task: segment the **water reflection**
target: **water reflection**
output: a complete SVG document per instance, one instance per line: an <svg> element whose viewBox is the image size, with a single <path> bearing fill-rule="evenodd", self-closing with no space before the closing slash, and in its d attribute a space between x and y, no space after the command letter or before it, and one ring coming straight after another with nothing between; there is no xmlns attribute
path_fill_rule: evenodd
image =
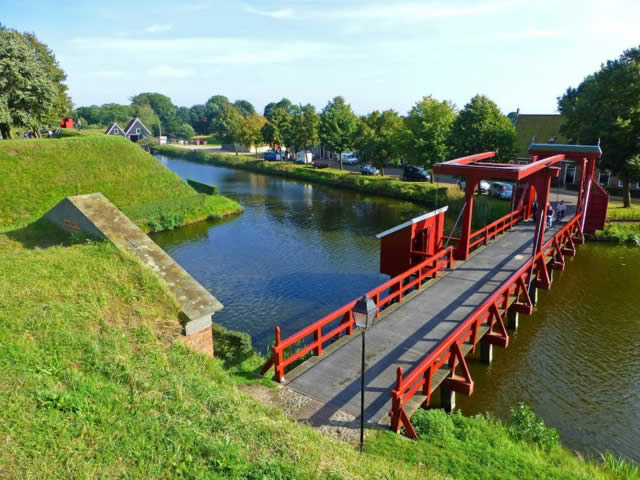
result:
<svg viewBox="0 0 640 480"><path fill-rule="evenodd" d="M173 231L155 234L153 238L225 305L224 310L216 314L215 320L227 327L249 332L258 350L265 351L272 340L274 325L280 325L286 335L340 306L384 281L387 277L379 273L379 242L374 235L422 213L424 209L411 203L362 195L354 192L246 172L210 166L159 156L160 160L184 178L192 178L217 185L222 193L241 203L245 209L244 215L221 222L204 222Z"/></svg>

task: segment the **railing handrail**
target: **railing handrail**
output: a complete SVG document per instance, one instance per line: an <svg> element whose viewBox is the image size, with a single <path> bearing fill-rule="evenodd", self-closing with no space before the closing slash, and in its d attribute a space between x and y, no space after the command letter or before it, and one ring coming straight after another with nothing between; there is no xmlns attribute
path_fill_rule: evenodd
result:
<svg viewBox="0 0 640 480"><path fill-rule="evenodd" d="M578 213L547 241L536 255L535 258L531 258L520 268L505 281L502 286L473 311L467 317L452 333L433 350L415 367L407 374L400 378L400 384L395 386L392 392L392 396L401 397L425 374L426 370L462 336L483 312L510 288L519 278L527 274L531 267L532 263L546 256L546 251L553 246L554 239L559 235L563 234L573 226L581 218L581 213ZM409 399L400 398L403 406Z"/></svg>
<svg viewBox="0 0 640 480"><path fill-rule="evenodd" d="M469 237L470 241L476 237L480 236L489 230L508 220L510 220L515 216L522 214L525 208L521 208L513 211L476 231L471 233Z"/></svg>
<svg viewBox="0 0 640 480"><path fill-rule="evenodd" d="M277 353L283 351L306 337L311 336L321 328L334 321L341 316L351 311L358 300L354 299L336 310L328 314L282 340L277 344L273 346L273 351ZM441 249L435 254L415 266L396 276L386 281L368 292L366 296L370 297L376 295L399 283L424 268L446 256L452 255L453 247L450 246L445 249Z"/></svg>

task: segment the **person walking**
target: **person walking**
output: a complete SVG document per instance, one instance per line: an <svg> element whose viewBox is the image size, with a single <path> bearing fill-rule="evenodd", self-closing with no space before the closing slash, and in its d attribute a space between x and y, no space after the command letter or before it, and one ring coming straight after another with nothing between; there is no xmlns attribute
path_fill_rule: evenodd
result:
<svg viewBox="0 0 640 480"><path fill-rule="evenodd" d="M562 221L565 215L567 206L563 199L561 200L557 206L557 219L558 221Z"/></svg>
<svg viewBox="0 0 640 480"><path fill-rule="evenodd" d="M554 210L551 204L549 202L547 210L547 228L551 229L553 225Z"/></svg>

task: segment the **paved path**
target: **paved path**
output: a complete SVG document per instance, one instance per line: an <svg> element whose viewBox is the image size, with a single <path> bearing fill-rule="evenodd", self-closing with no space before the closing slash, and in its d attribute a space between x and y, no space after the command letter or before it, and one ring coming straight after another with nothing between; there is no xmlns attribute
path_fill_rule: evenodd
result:
<svg viewBox="0 0 640 480"><path fill-rule="evenodd" d="M396 378L396 370L400 365L407 373L439 344L512 274L529 259L532 251L533 223L529 221L518 226L498 239L419 294L399 306L369 330L366 335L366 392L365 417L368 422L379 423L391 408L390 394ZM323 408L308 419L314 424L319 424L336 412L341 411L354 416L360 416L360 378L361 344L360 339L354 339L326 357L320 357L317 363L287 384L290 388L323 404ZM549 238L559 229L557 224L545 237Z"/></svg>

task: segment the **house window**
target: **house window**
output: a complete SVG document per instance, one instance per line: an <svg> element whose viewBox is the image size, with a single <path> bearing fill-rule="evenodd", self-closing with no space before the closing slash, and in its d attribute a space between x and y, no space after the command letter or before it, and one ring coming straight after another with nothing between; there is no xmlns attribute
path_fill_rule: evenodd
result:
<svg viewBox="0 0 640 480"><path fill-rule="evenodd" d="M575 184L576 169L576 165L572 163L573 164L568 164L565 171L565 184Z"/></svg>
<svg viewBox="0 0 640 480"><path fill-rule="evenodd" d="M119 131L116 127L113 131L114 134L119 134Z"/></svg>
<svg viewBox="0 0 640 480"><path fill-rule="evenodd" d="M606 170L604 171L600 171L598 179L598 182L603 186L608 186L610 180L611 172L610 170Z"/></svg>
<svg viewBox="0 0 640 480"><path fill-rule="evenodd" d="M141 133L141 129L140 128L136 128L136 134L140 135L139 134Z"/></svg>

